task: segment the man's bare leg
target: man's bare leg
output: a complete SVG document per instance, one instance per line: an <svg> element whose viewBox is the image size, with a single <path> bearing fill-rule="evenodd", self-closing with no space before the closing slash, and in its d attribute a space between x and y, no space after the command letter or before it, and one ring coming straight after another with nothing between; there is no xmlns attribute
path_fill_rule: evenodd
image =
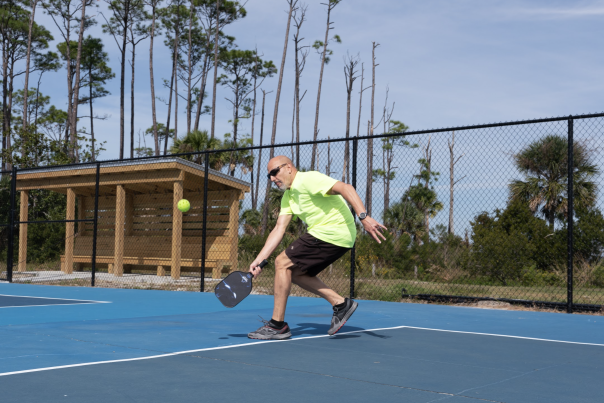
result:
<svg viewBox="0 0 604 403"><path fill-rule="evenodd" d="M304 289L327 300L332 306L342 303L345 299L327 286L318 278L307 275L295 266L295 265L283 251L275 260L274 306L274 309L272 318L277 321L283 321L285 316L287 300L291 290L291 286L292 282Z"/></svg>
<svg viewBox="0 0 604 403"><path fill-rule="evenodd" d="M275 260L274 298L274 307L272 319L276 321L284 321L287 300L291 290L292 278L292 267L295 265L283 251Z"/></svg>
<svg viewBox="0 0 604 403"><path fill-rule="evenodd" d="M317 277L310 276L299 270L295 270L292 274L292 282L305 290L313 293L325 299L333 306L343 303L346 300L326 285Z"/></svg>

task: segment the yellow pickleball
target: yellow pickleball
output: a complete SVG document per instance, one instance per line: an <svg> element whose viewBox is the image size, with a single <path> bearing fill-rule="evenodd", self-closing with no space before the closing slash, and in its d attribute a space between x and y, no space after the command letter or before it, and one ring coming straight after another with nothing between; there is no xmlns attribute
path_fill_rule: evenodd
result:
<svg viewBox="0 0 604 403"><path fill-rule="evenodd" d="M185 212L187 212L190 208L190 203L189 201L185 199L181 199L178 203L177 206L180 211L184 213Z"/></svg>

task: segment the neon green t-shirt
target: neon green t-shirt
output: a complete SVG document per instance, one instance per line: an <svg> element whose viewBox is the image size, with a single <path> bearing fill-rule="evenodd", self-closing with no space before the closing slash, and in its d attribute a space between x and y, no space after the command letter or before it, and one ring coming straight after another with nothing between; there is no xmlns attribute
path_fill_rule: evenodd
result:
<svg viewBox="0 0 604 403"><path fill-rule="evenodd" d="M339 181L316 171L309 172L297 172L290 189L286 190L281 201L280 215L296 215L308 225L308 233L321 240L335 245L350 248L354 246L356 235L356 230L354 218L343 197L339 195L330 195L326 193Z"/></svg>

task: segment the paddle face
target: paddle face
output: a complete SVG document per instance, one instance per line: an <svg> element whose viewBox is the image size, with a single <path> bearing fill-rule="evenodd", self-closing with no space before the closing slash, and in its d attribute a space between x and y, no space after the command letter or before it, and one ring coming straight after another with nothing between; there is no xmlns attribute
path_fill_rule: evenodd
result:
<svg viewBox="0 0 604 403"><path fill-rule="evenodd" d="M230 274L215 287L215 295L224 306L230 308L234 307L249 295L252 289L252 274L248 272L235 271ZM265 260L260 263L259 267L263 268L268 262Z"/></svg>

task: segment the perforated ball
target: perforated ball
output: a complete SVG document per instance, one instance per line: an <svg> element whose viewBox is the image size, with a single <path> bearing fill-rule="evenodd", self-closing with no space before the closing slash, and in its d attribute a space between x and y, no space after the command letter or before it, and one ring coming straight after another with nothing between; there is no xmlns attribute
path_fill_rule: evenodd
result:
<svg viewBox="0 0 604 403"><path fill-rule="evenodd" d="M190 203L189 201L185 199L181 199L178 203L177 207L182 213L187 212L190 208Z"/></svg>

